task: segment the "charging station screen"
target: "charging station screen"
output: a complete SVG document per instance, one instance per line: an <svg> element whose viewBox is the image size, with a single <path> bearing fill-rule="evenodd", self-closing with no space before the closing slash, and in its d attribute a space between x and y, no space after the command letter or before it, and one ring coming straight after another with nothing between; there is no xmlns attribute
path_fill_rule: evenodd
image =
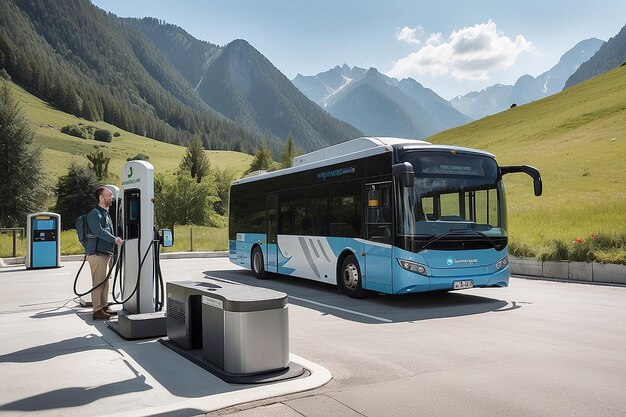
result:
<svg viewBox="0 0 626 417"><path fill-rule="evenodd" d="M132 239L139 238L140 232L140 219L141 213L140 202L141 202L139 190L126 190L124 193L124 207L125 218L124 222L125 232L125 239Z"/></svg>
<svg viewBox="0 0 626 417"><path fill-rule="evenodd" d="M139 220L139 200L138 198L134 198L129 201L129 221L133 222Z"/></svg>
<svg viewBox="0 0 626 417"><path fill-rule="evenodd" d="M53 220L35 220L33 227L34 230L55 230L56 228L55 221Z"/></svg>

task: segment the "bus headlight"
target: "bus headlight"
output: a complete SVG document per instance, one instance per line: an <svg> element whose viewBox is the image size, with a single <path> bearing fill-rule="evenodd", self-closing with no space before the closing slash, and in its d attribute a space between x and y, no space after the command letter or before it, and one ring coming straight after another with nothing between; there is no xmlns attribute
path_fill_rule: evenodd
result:
<svg viewBox="0 0 626 417"><path fill-rule="evenodd" d="M497 262L496 261L495 268L496 266L496 271L498 271L504 268L508 265L508 255L504 257Z"/></svg>
<svg viewBox="0 0 626 417"><path fill-rule="evenodd" d="M397 259L398 262L401 267L406 270L412 272L422 275L426 276L428 275L426 269L423 265L410 261L407 260Z"/></svg>

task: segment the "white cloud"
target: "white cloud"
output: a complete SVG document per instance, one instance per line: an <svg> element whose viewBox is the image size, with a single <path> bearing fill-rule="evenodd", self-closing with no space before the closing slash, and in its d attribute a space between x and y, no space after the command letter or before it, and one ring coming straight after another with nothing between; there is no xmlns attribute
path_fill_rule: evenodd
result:
<svg viewBox="0 0 626 417"><path fill-rule="evenodd" d="M396 31L396 36L397 40L409 43L410 44L420 45L422 42L418 37L422 35L424 31L423 27L419 26L415 28L410 28L406 26L403 28L398 28Z"/></svg>
<svg viewBox="0 0 626 417"><path fill-rule="evenodd" d="M491 72L513 66L521 53L534 50L532 44L519 34L514 40L497 31L496 22L490 21L470 27L465 27L453 32L445 42L442 33L431 34L418 51L398 60L392 69L387 75L398 78L402 78L418 75L426 75L441 76L449 73L458 80L483 80L488 79ZM405 35L409 34L408 30Z"/></svg>

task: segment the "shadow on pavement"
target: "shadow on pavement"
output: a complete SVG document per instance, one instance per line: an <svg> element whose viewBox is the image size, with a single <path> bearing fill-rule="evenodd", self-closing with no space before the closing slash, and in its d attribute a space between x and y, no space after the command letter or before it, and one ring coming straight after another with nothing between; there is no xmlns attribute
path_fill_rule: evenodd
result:
<svg viewBox="0 0 626 417"><path fill-rule="evenodd" d="M289 295L289 303L312 309L347 320L373 324L407 322L482 314L488 312L509 311L521 308L517 303L463 292L433 292L398 295L380 295L376 294L364 299L351 299L342 293L338 293L335 286L304 279L274 275L270 279L258 280L246 271L225 270L223 271L204 271L205 278L215 278L285 292ZM498 289L492 289L496 294Z"/></svg>
<svg viewBox="0 0 626 417"><path fill-rule="evenodd" d="M145 383L145 377L137 372L128 362L123 361L131 370L135 374L134 378L93 387L72 387L55 390L25 398L1 405L0 410L25 411L37 411L48 410L71 407L79 407L104 398L117 396L133 392L141 392L151 390L151 386Z"/></svg>

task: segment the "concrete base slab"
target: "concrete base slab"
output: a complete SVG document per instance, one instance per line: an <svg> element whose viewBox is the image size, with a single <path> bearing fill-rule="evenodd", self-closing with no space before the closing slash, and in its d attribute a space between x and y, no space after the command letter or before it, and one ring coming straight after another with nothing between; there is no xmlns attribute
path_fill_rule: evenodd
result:
<svg viewBox="0 0 626 417"><path fill-rule="evenodd" d="M126 340L150 339L164 336L167 334L166 315L164 311L160 312L137 314L130 314L122 312L119 314L118 318L107 321L106 324L109 328Z"/></svg>
<svg viewBox="0 0 626 417"><path fill-rule="evenodd" d="M305 374L305 368L294 362L290 362L286 368L281 370L252 374L235 374L227 372L208 361L204 356L202 349L196 349L186 350L175 343L166 338L162 338L158 341L170 349L216 376L228 383L241 384L260 384L278 382L299 377Z"/></svg>

